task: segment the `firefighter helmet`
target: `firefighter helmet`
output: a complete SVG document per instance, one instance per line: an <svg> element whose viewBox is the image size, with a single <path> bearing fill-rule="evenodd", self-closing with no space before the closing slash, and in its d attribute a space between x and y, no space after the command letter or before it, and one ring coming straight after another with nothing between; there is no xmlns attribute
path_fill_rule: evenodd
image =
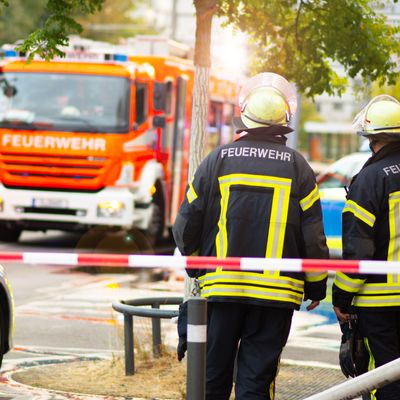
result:
<svg viewBox="0 0 400 400"><path fill-rule="evenodd" d="M386 95L380 95L375 97L358 113L353 122L353 125L357 130L359 134L370 138L382 136L389 136L400 137L400 102L392 96Z"/></svg>
<svg viewBox="0 0 400 400"><path fill-rule="evenodd" d="M239 97L239 105L241 112L241 119L244 125L248 128L254 128L266 126L277 125L287 126L291 116L295 113L297 106L297 101L295 89L286 79L279 75L274 73L260 73L249 80L245 86L241 89Z"/></svg>

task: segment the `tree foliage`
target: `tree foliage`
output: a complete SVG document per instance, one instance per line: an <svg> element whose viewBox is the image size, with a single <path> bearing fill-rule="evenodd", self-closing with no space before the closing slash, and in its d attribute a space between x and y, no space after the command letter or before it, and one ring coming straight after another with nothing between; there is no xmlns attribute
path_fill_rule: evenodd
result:
<svg viewBox="0 0 400 400"><path fill-rule="evenodd" d="M393 96L398 99L400 99L400 81L395 81L397 82L393 85L380 85L375 82L371 85L370 92L370 97L374 97L381 94L385 94Z"/></svg>
<svg viewBox="0 0 400 400"><path fill-rule="evenodd" d="M26 38L30 32L34 31L48 16L45 7L48 0L13 0L8 7L0 7L0 33L0 44L9 43L14 43L20 39Z"/></svg>
<svg viewBox="0 0 400 400"><path fill-rule="evenodd" d="M394 83L397 77L395 57L400 53L396 35L399 29L387 24L385 16L377 12L383 5L383 1L353 0L228 0L219 1L218 15L225 18L227 22L248 33L255 53L251 72L268 71L276 72L297 83L299 90L310 97L325 91L331 94L343 92L346 85L346 78L338 76L331 66L334 59L342 64L350 77L355 77L358 73L366 81L378 80L384 83Z"/></svg>
<svg viewBox="0 0 400 400"><path fill-rule="evenodd" d="M48 16L41 27L28 35L19 49L27 53L32 57L36 54L48 60L56 56L64 57L64 53L59 48L68 44L68 35L72 33L80 34L83 29L74 16L79 13L84 15L89 14L93 14L100 11L105 0L47 0L47 4L46 8ZM6 4L7 0L0 0L2 2Z"/></svg>
<svg viewBox="0 0 400 400"><path fill-rule="evenodd" d="M142 18L133 18L131 14L135 6L131 0L105 0L101 11L94 14L82 14L78 15L76 21L83 27L82 36L96 40L118 43L121 38L131 37L140 34L153 34L157 33L154 27L150 27L150 22L146 21Z"/></svg>
<svg viewBox="0 0 400 400"><path fill-rule="evenodd" d="M380 0L193 0L197 10L197 25L209 20L210 13L216 13L230 24L247 33L254 56L251 65L251 72L268 71L276 72L297 83L299 90L311 97L324 92L340 94L346 87L346 77L338 75L332 67L332 61L335 60L342 64L350 77L361 76L364 81L378 81L382 84L392 84L396 81L397 75L395 58L399 55L400 49L396 35L399 29L388 25L384 15L378 12L385 2ZM98 14L104 5L108 7L104 0L47 0L47 17L41 27L28 35L20 49L50 59L55 56L63 56L60 47L68 44L68 35L72 33L82 33L83 15ZM201 53L207 52L208 40L206 37L196 60L205 60ZM8 5L9 0L0 0L0 4Z"/></svg>

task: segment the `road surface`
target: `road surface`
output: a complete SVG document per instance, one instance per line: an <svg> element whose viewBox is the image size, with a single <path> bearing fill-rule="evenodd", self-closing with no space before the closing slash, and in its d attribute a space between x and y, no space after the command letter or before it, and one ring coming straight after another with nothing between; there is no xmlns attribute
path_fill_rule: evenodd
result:
<svg viewBox="0 0 400 400"><path fill-rule="evenodd" d="M116 300L145 297L170 296L179 296L183 294L183 281L172 278L168 281L143 282L143 276L131 270L127 273L87 268L83 270L59 266L4 264L5 268L14 292L15 302L15 321L14 350L7 354L3 366L3 371L11 370L32 365L82 357L109 357L123 354L123 328L121 315L112 310L111 303ZM283 361L298 364L328 366L338 369L338 354L340 335L338 326L326 312L330 305L325 305L325 316L317 311L311 313L301 312L295 314L291 334L283 355ZM45 234L41 233L24 232L18 244L11 245L0 243L0 251L37 251L66 252L75 251L80 236L53 231ZM175 346L176 336L176 326L169 321L164 321L163 329L171 346ZM6 388L7 381L0 394L4 393L3 398L19 399L24 400L25 394L19 392L20 388ZM151 335L150 321L142 318L137 326Z"/></svg>

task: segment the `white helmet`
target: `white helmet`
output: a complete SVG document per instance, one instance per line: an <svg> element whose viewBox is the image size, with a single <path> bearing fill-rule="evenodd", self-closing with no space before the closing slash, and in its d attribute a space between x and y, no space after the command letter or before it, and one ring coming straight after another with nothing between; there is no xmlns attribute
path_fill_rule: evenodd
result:
<svg viewBox="0 0 400 400"><path fill-rule="evenodd" d="M244 125L248 128L254 128L275 125L280 125L287 126L290 119L296 111L297 105L297 101L296 92L294 88L286 79L279 75L274 73L260 73L249 80L242 88L239 95L239 104L241 112L241 119Z"/></svg>
<svg viewBox="0 0 400 400"><path fill-rule="evenodd" d="M357 115L354 119L353 125L359 134L363 136L370 137L385 134L385 136L400 136L400 102L392 96L386 95L380 95L373 98Z"/></svg>

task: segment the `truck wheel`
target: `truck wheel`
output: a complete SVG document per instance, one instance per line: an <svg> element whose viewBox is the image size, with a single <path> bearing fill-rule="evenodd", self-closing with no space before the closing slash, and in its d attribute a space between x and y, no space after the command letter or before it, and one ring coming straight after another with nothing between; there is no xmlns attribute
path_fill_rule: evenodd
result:
<svg viewBox="0 0 400 400"><path fill-rule="evenodd" d="M13 242L17 242L21 234L22 230L17 228L10 228L6 227L2 226L4 227L0 227L0 241L5 242L11 243Z"/></svg>
<svg viewBox="0 0 400 400"><path fill-rule="evenodd" d="M98 244L107 234L109 228L97 226L93 228L92 228L83 234L79 240L76 246L76 249L83 250L95 251Z"/></svg>
<svg viewBox="0 0 400 400"><path fill-rule="evenodd" d="M0 311L0 367L1 369L4 354L6 346L6 339L8 334L7 329L5 322L5 318L1 310Z"/></svg>
<svg viewBox="0 0 400 400"><path fill-rule="evenodd" d="M153 251L150 245L142 233L137 229L133 228L129 230L119 230L110 233L99 242L97 246L96 251L101 252L125 254L153 254Z"/></svg>
<svg viewBox="0 0 400 400"><path fill-rule="evenodd" d="M134 227L127 231L122 229L115 229L108 227L99 227L101 226L93 228L84 234L76 245L76 249L81 250L87 250L100 253L112 253L127 254L131 253L138 254L153 254L152 249L144 234Z"/></svg>
<svg viewBox="0 0 400 400"><path fill-rule="evenodd" d="M154 202L153 204L153 209L152 216L149 223L148 228L144 231L144 235L145 235L149 243L154 247L162 238L163 233L164 229L164 213L162 207L158 203Z"/></svg>

